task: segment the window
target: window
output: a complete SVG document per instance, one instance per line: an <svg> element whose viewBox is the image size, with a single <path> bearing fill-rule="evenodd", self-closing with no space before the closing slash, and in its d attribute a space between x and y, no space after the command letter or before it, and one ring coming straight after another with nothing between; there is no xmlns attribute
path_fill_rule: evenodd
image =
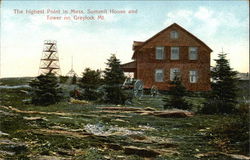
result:
<svg viewBox="0 0 250 160"><path fill-rule="evenodd" d="M198 74L196 70L191 70L193 71L189 71L189 79L190 83L197 83L198 79Z"/></svg>
<svg viewBox="0 0 250 160"><path fill-rule="evenodd" d="M179 47L171 47L171 60L179 60Z"/></svg>
<svg viewBox="0 0 250 160"><path fill-rule="evenodd" d="M197 60L198 56L198 51L197 47L189 47L189 60Z"/></svg>
<svg viewBox="0 0 250 160"><path fill-rule="evenodd" d="M155 72L155 81L158 82L163 82L164 77L163 70L161 69L156 69Z"/></svg>
<svg viewBox="0 0 250 160"><path fill-rule="evenodd" d="M180 69L178 68L171 68L170 71L170 79L172 82L175 78L176 77L180 77Z"/></svg>
<svg viewBox="0 0 250 160"><path fill-rule="evenodd" d="M157 60L161 60L165 58L164 53L164 47L156 47L156 58Z"/></svg>
<svg viewBox="0 0 250 160"><path fill-rule="evenodd" d="M171 31L170 34L170 38L173 39L178 39L179 36L177 31Z"/></svg>

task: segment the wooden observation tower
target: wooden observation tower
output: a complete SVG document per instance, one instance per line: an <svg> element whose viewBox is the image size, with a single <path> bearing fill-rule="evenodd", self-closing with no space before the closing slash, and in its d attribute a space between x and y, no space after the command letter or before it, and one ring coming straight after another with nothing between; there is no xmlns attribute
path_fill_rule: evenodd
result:
<svg viewBox="0 0 250 160"><path fill-rule="evenodd" d="M44 44L43 51L40 63L39 71L39 75L41 74L45 74L52 73L56 75L60 75L61 74L59 61L59 57L57 51L57 46L56 41L46 40L45 39Z"/></svg>

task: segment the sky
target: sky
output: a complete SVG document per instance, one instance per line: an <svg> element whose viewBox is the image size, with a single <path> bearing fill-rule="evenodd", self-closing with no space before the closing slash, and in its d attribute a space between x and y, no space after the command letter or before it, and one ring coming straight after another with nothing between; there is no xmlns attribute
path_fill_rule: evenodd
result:
<svg viewBox="0 0 250 160"><path fill-rule="evenodd" d="M1 34L1 68L0 77L12 77L37 76L42 53L44 40L56 40L62 75L65 75L71 68L71 58L73 55L74 63L73 68L80 77L87 66L93 69L104 69L108 58L114 53L120 59L122 63L130 62L133 52L132 47L133 41L145 41L173 23L177 23L200 39L210 47L213 51L211 55L211 66L215 64L213 61L222 50L227 54L231 67L235 70L241 72L249 72L249 2L244 0L230 1L149 1L49 1L8 1L4 0L1 4L1 26L0 30ZM136 9L137 13L130 14L66 14L62 13L63 9L69 11L72 9L87 12L88 9L93 10L123 10L127 11ZM62 10L60 14L26 14L25 10L43 10L46 12L48 10ZM71 20L48 20L47 15L52 16L71 17ZM74 20L74 15L79 16L94 16L96 20ZM25 11L21 14L15 14L14 9ZM96 19L99 15L103 16L104 19Z"/></svg>

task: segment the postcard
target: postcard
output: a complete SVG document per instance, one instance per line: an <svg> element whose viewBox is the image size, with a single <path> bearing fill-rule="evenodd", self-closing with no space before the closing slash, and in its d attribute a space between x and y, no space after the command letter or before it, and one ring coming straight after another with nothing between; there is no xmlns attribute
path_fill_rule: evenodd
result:
<svg viewBox="0 0 250 160"><path fill-rule="evenodd" d="M152 0L126 1L119 0L73 1L33 1L1 0L0 54L0 159L21 159L48 160L79 159L96 160L103 159L107 160L162 159L250 159L249 146L249 113L250 93L249 58L249 1L244 0L218 1L194 1L184 0L180 1L162 0L156 1Z"/></svg>

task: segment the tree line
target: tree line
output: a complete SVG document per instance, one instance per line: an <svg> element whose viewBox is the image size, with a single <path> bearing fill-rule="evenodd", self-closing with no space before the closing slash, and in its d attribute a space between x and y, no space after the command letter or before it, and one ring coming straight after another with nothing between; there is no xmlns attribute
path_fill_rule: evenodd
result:
<svg viewBox="0 0 250 160"><path fill-rule="evenodd" d="M121 67L120 61L113 53L109 59L108 59L106 64L107 66L103 72L104 76L101 76L102 72L99 70L93 70L87 67L82 74L82 76L78 83L75 75L72 79L72 84L76 84L82 89L82 93L78 94L72 93L72 96L76 98L81 99L93 101L98 101L106 103L117 104L124 104L126 100L130 97L126 91L122 90L121 86L125 79L123 71ZM29 84L32 88L32 103L36 105L47 105L54 104L58 102L63 99L63 95L62 90L59 85L59 80L54 74L50 73L45 75L40 75L34 80Z"/></svg>
<svg viewBox="0 0 250 160"><path fill-rule="evenodd" d="M76 95L72 94L75 98L93 101L98 101L106 103L117 104L124 104L127 99L131 99L131 95L126 91L122 90L121 86L125 79L123 71L121 68L120 60L113 54L107 61L105 70L102 72L99 70L93 70L87 67L82 74L81 78L78 82L75 76L73 77L72 82L74 85L77 82L78 86L84 91L80 94ZM226 53L220 53L218 59L215 59L216 63L216 66L212 68L211 73L212 82L211 83L212 90L206 97L206 101L203 106L200 112L209 114L214 113L232 113L235 111L235 107L237 103L237 72L233 70L230 66L229 62L226 58ZM32 96L32 103L38 105L47 105L56 103L60 101L62 97L62 92L60 89L57 78L52 74L38 76L35 80L30 83L30 85L33 89ZM168 96L162 100L165 102L164 109L175 108L189 110L193 107L185 100L185 96L188 96L188 93L183 85L181 81L181 77L175 76L174 80L170 82L170 88L168 92L169 96Z"/></svg>

